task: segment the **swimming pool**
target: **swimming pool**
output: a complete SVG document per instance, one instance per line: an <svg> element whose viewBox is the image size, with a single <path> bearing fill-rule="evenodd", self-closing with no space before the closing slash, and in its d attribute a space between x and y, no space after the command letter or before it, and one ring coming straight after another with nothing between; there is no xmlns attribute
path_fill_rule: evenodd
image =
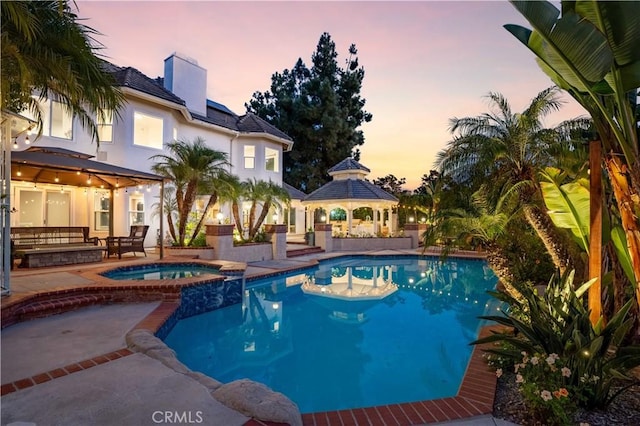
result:
<svg viewBox="0 0 640 426"><path fill-rule="evenodd" d="M202 372L223 382L246 378L261 382L291 398L303 413L326 411L443 398L456 395L473 349L468 343L476 338L481 322L477 317L497 308L485 291L494 288L496 280L483 261L452 259L442 264L436 259L420 257L352 257L323 261L317 268L291 274L248 282L240 304L180 320L165 339L165 343L176 351L179 359L193 370Z"/></svg>
<svg viewBox="0 0 640 426"><path fill-rule="evenodd" d="M114 280L166 280L183 278L187 278L220 273L220 269L217 267L193 263L160 263L154 264L136 265L116 268L100 274Z"/></svg>

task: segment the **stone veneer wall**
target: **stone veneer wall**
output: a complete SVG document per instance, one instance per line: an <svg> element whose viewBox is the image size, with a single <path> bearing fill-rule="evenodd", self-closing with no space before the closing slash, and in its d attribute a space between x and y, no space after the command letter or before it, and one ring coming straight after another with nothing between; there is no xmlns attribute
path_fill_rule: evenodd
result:
<svg viewBox="0 0 640 426"><path fill-rule="evenodd" d="M84 247L79 247L75 250L67 247L61 248L57 251L53 249L42 250L37 253L31 253L23 259L21 266L31 268L68 265L77 264L102 262L103 250L99 247L92 246L88 248Z"/></svg>

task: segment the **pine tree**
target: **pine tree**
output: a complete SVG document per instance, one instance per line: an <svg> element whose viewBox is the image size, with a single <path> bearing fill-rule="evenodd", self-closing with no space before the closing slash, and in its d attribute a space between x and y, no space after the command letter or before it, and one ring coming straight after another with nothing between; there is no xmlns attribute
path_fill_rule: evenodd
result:
<svg viewBox="0 0 640 426"><path fill-rule="evenodd" d="M372 115L364 110L365 100L360 95L365 70L359 66L355 44L350 46L345 68L339 67L335 45L329 33L323 33L311 58L313 65L309 70L300 57L291 70L286 69L272 75L271 91L254 93L250 102L245 104L248 112L254 113L288 134L295 142L292 150L284 155L284 181L308 193L318 188L330 180L326 170L349 156L359 161L360 152L357 147L364 144L365 138L360 127L363 123L371 121Z"/></svg>

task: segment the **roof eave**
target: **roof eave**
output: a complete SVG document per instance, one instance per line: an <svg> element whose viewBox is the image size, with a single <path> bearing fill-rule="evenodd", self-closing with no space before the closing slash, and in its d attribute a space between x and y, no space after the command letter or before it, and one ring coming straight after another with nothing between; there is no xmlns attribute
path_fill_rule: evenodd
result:
<svg viewBox="0 0 640 426"><path fill-rule="evenodd" d="M193 117L192 117L190 112L186 106L167 100L127 86L121 86L123 93L133 96L146 101L155 103L179 111L188 121L193 121Z"/></svg>
<svg viewBox="0 0 640 426"><path fill-rule="evenodd" d="M264 138L283 145L283 151L286 152L291 151L294 142L290 140L278 137L274 135L264 132L240 132L240 135L244 138Z"/></svg>

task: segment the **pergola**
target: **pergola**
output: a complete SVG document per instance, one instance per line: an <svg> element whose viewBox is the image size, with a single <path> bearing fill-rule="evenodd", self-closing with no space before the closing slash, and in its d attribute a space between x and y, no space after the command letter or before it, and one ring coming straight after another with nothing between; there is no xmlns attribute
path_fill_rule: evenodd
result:
<svg viewBox="0 0 640 426"><path fill-rule="evenodd" d="M301 204L307 208L307 223L314 225L314 210L321 208L328 212L334 209L342 209L346 211L347 233L358 232L358 227L353 227L353 211L358 208L367 207L372 209L373 213L371 230L374 235L378 233L379 225L378 215L383 220L385 210L389 211L389 218L391 218L391 209L397 205L399 199L364 179L371 170L351 158L347 158L327 171L333 180L324 185L304 198ZM389 233L393 233L393 221L388 219L387 224Z"/></svg>

